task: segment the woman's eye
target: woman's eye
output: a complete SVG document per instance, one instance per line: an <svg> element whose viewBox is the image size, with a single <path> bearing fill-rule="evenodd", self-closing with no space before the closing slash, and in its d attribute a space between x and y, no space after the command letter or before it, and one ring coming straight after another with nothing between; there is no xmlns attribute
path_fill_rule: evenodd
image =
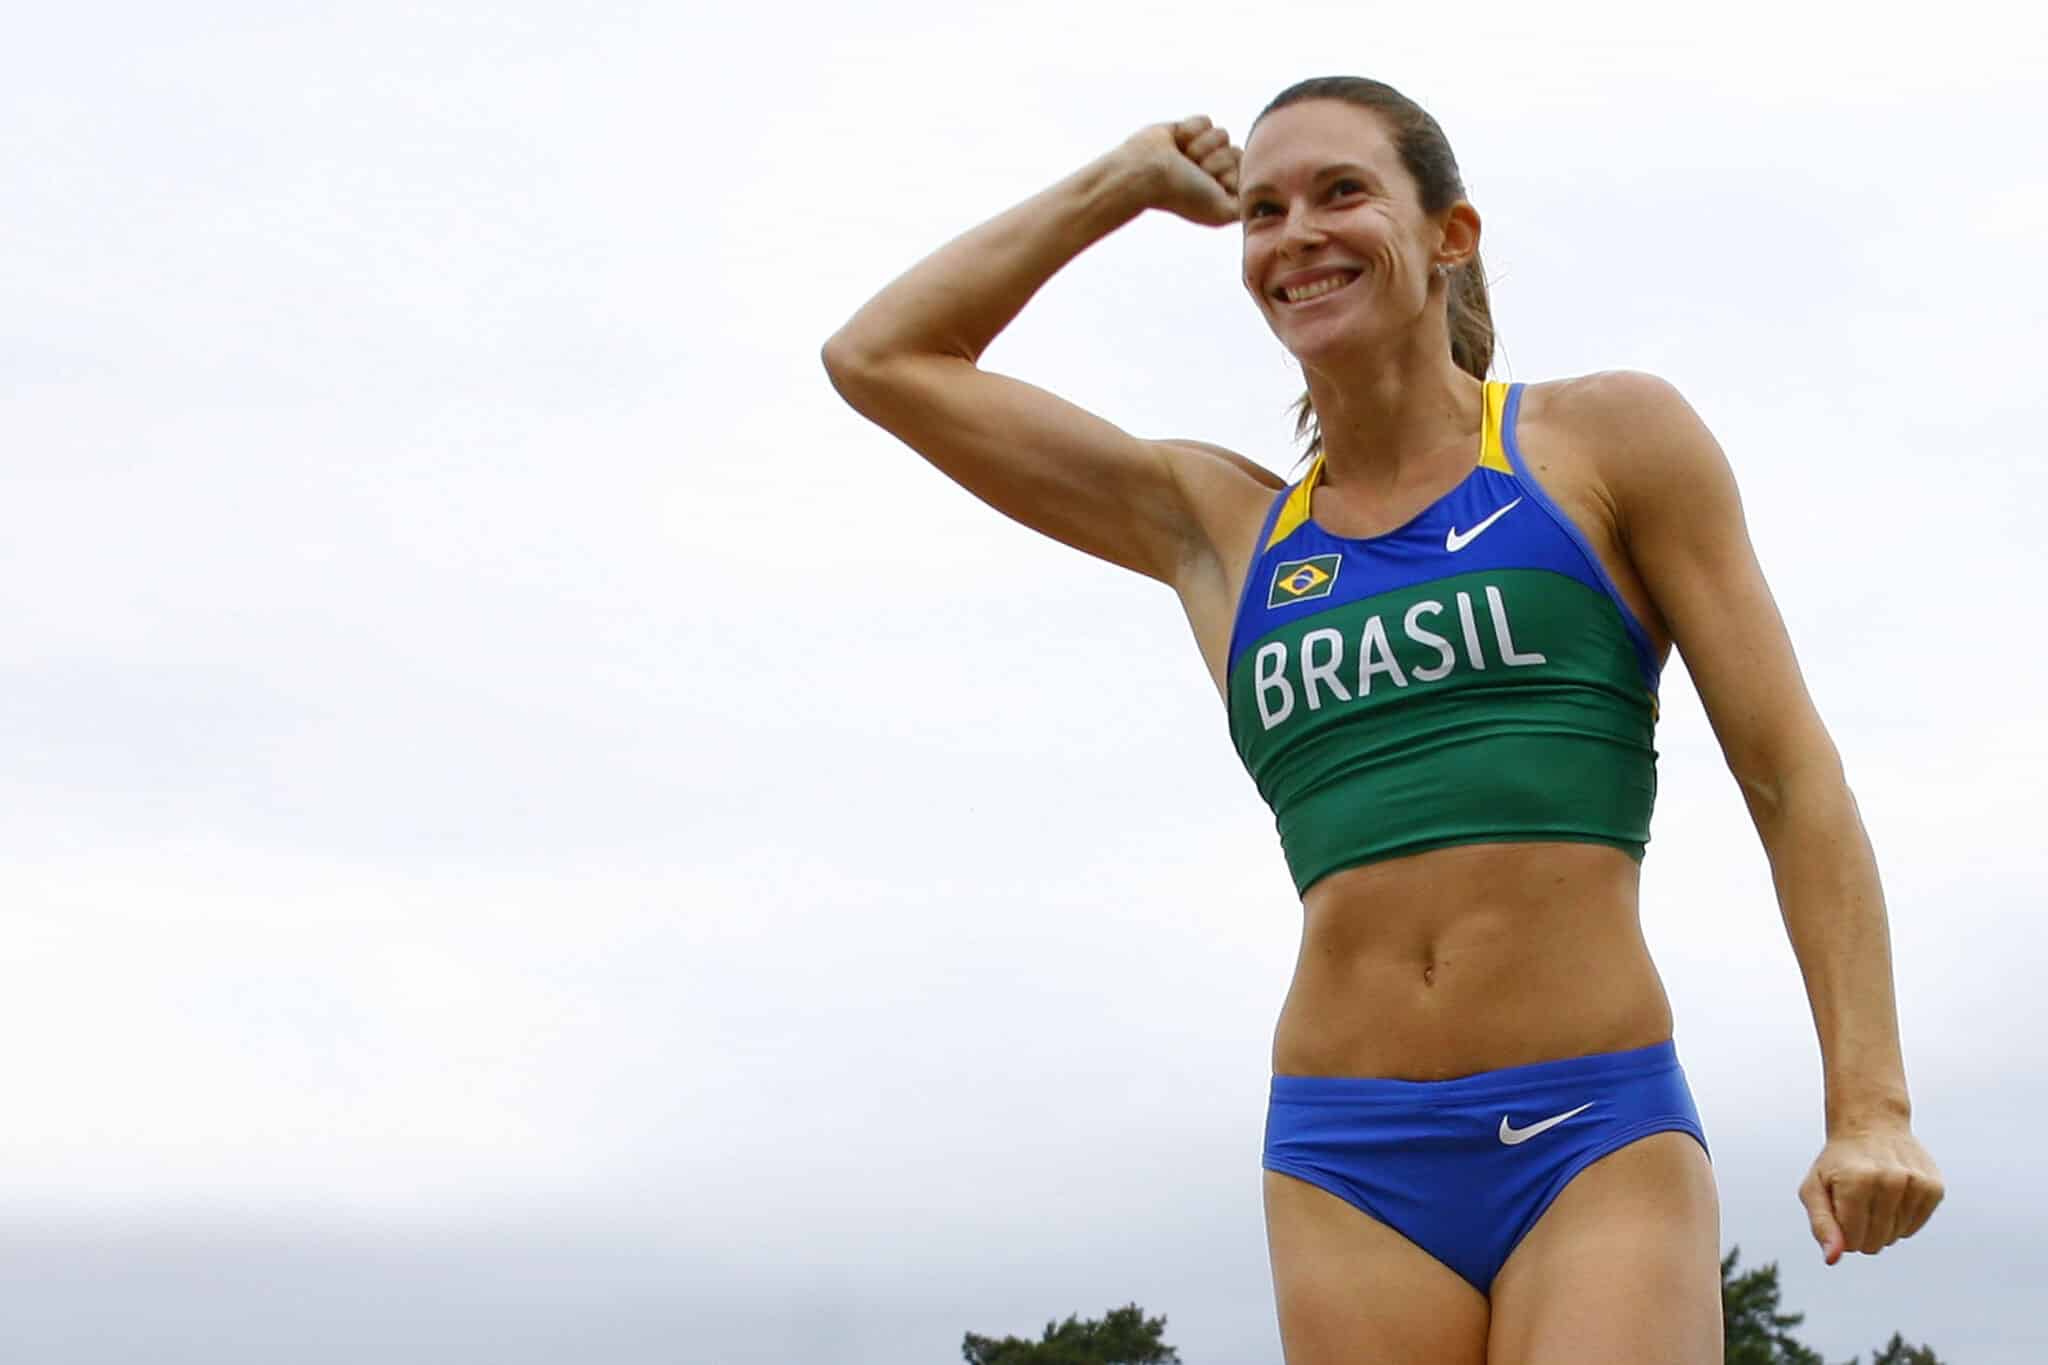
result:
<svg viewBox="0 0 2048 1365"><path fill-rule="evenodd" d="M1271 215L1279 212L1279 206L1271 201L1257 201L1249 206L1246 214L1247 218L1257 218Z"/></svg>
<svg viewBox="0 0 2048 1365"><path fill-rule="evenodd" d="M1341 179L1333 183L1331 188L1332 194L1339 197L1354 194L1363 193L1365 188L1362 182L1352 179Z"/></svg>

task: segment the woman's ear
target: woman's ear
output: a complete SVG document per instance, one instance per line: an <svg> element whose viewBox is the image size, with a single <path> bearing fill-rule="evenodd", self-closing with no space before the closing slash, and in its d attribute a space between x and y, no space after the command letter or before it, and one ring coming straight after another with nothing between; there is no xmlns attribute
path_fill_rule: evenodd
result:
<svg viewBox="0 0 2048 1365"><path fill-rule="evenodd" d="M1481 220L1475 208L1467 201L1459 200L1445 210L1439 260L1448 264L1461 264L1473 258L1478 253L1481 230Z"/></svg>

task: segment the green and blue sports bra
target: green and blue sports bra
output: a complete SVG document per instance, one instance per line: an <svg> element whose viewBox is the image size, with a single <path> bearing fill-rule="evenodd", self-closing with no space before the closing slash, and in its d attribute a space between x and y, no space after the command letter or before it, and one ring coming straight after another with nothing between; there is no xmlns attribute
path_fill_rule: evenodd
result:
<svg viewBox="0 0 2048 1365"><path fill-rule="evenodd" d="M1478 463L1457 486L1396 531L1361 540L1329 534L1312 519L1309 505L1324 462L1275 499L1239 602L1227 662L1229 724L1234 744L1275 817L1289 869L1301 893L1332 871L1448 846L1490 842L1561 841L1606 844L1643 857L1656 787L1654 732L1659 664L1647 633L1620 595L1585 537L1535 480L1514 439L1523 386L1488 383Z"/></svg>

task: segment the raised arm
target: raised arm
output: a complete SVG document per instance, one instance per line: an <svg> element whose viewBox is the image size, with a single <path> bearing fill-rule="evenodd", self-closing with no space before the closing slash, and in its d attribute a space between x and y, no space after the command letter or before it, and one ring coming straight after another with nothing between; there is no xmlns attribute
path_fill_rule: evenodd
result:
<svg viewBox="0 0 2048 1365"><path fill-rule="evenodd" d="M1871 1254L1921 1228L1944 1195L1934 1161L1914 1137L1897 1020L1886 911L1874 856L1836 750L1808 694L1784 625L1751 547L1732 471L1718 444L1685 400L1663 381L1641 374L1612 374L1587 381L1582 405L1595 433L1606 483L1627 549L1685 661L1768 856L1783 919L1804 979L1823 1057L1827 1142L1799 1189L1814 1233L1830 1265L1847 1249Z"/></svg>
<svg viewBox="0 0 2048 1365"><path fill-rule="evenodd" d="M1219 510L1278 484L1278 479L1239 456L1197 443L1145 441L1037 387L978 368L981 353L1048 279L1081 251L1149 208L1162 208L1206 226L1236 222L1237 148L1204 117L1146 128L1112 152L927 257L866 304L824 347L823 360L833 384L854 408L904 441L954 480L1008 516L1076 548L1177 586L1199 562L1212 562Z"/></svg>

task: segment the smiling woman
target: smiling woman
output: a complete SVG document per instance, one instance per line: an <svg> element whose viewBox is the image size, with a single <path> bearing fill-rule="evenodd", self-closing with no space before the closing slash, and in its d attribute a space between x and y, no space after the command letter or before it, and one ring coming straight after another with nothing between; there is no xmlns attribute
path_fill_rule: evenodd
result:
<svg viewBox="0 0 2048 1365"><path fill-rule="evenodd" d="M1453 151L1438 122L1422 108L1385 84L1346 76L1302 81L1275 99L1266 112L1316 99L1338 100L1377 114L1413 184L1424 213L1445 214L1465 200L1465 188ZM1470 253L1457 263L1442 262L1436 267L1445 277L1446 324L1452 361L1459 369L1483 381L1491 369L1494 333L1483 264L1475 241ZM1339 162L1320 171L1327 193L1336 197L1366 195L1382 189L1367 167ZM1269 184L1243 187L1248 262L1254 227L1265 228L1276 215L1285 216ZM1306 273L1307 286L1289 285L1286 302L1300 304L1359 279L1361 271L1324 268ZM1322 439L1311 395L1305 392L1297 407L1297 430L1311 456L1321 451Z"/></svg>
<svg viewBox="0 0 2048 1365"><path fill-rule="evenodd" d="M1720 1361L1719 1230L1706 1139L1672 1044L1672 1014L1639 926L1639 877L1654 793L1658 677L1674 643L1683 653L1774 866L1783 913L1805 976L1826 1066L1828 1140L1800 1192L1825 1255L1876 1251L1922 1226L1943 1195L1938 1173L1910 1130L1881 892L1867 838L1755 560L1726 458L1684 401L1654 377L1620 372L1525 386L1488 382L1493 336L1478 251L1482 224L1436 121L1389 86L1345 76L1297 84L1268 105L1241 151L1204 117L1148 127L1070 177L939 250L878 295L825 345L826 370L849 403L1018 522L1175 588L1251 778L1272 807L1304 912L1300 960L1276 1028L1264 1167L1269 1246L1289 1365L1368 1359L1417 1362ZM980 354L1048 279L1083 249L1150 208L1210 227L1241 224L1243 286L1307 380L1298 426L1312 460L1292 487L1241 455L1195 440L1143 440L1038 388L981 369Z"/></svg>

